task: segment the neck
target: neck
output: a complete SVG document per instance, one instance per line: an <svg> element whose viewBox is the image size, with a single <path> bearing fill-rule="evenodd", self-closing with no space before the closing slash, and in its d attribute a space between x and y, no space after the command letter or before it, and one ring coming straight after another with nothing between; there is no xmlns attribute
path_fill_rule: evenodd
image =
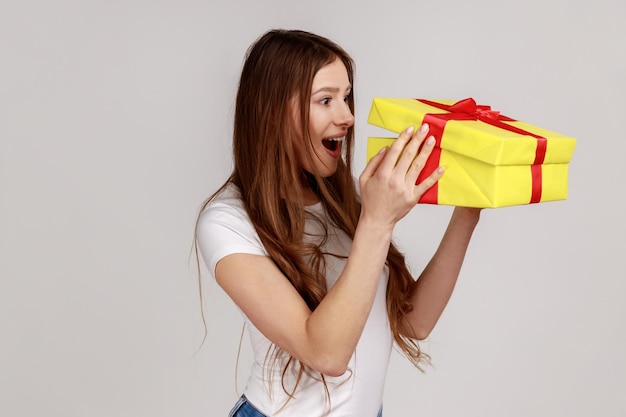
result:
<svg viewBox="0 0 626 417"><path fill-rule="evenodd" d="M306 177L302 177L300 185L301 186L304 199L304 204L307 206L313 205L319 202L320 200L318 196L312 188L308 181Z"/></svg>
<svg viewBox="0 0 626 417"><path fill-rule="evenodd" d="M307 187L303 189L304 201L305 205L308 206L313 205L319 202L320 200L318 196L308 187Z"/></svg>

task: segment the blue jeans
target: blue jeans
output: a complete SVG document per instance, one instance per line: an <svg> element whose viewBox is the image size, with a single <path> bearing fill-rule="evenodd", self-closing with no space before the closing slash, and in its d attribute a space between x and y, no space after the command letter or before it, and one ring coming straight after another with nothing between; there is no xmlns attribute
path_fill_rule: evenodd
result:
<svg viewBox="0 0 626 417"><path fill-rule="evenodd" d="M229 414L229 417L267 417L256 409L254 406L249 403L245 395L242 395L237 402ZM379 411L378 417L382 417L382 405Z"/></svg>
<svg viewBox="0 0 626 417"><path fill-rule="evenodd" d="M246 396L242 395L237 402L229 414L229 417L267 417L256 409L248 402Z"/></svg>

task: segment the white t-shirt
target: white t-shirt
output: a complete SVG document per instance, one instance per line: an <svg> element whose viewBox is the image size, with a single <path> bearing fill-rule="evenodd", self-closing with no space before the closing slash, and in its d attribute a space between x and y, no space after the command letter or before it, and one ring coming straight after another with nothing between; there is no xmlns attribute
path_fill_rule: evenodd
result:
<svg viewBox="0 0 626 417"><path fill-rule="evenodd" d="M388 280L388 270L386 266L381 275L373 306L356 349L351 359L346 373L339 377L325 377L330 395L330 412L327 417L376 417L382 403L383 390L393 339L388 320L386 306L386 288ZM321 416L328 406L323 384L319 380L319 373L313 371L310 377L305 372L292 400L281 410L287 399L282 383L283 362L272 364L267 355L272 344L254 325L248 318L244 316L255 358L244 393L252 405L267 416L288 417L310 417ZM213 274L218 261L229 254L242 253L268 256L243 206L238 189L230 183L207 207L201 215L197 231L200 250L209 270ZM328 224L329 238L322 251L340 256L325 256L327 288L331 288L341 273L352 242L345 233ZM311 215L325 218L322 203L307 207L308 214L305 226L305 240L316 242L323 233L323 228ZM285 377L284 383L288 390L293 387L298 368L290 368Z"/></svg>

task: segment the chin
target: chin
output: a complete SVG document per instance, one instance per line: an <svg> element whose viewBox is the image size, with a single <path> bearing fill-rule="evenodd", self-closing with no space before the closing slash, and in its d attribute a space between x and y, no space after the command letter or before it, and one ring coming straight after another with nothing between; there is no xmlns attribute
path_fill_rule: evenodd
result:
<svg viewBox="0 0 626 417"><path fill-rule="evenodd" d="M325 161L321 159L315 159L313 166L307 164L302 168L311 174L313 174L313 172L317 172L319 176L323 178L327 178L332 176L336 174L338 167L339 162L339 158L334 158L328 161Z"/></svg>
<svg viewBox="0 0 626 417"><path fill-rule="evenodd" d="M321 177L326 178L330 177L336 174L337 170L337 168L336 163L332 168L326 166L318 170L319 173Z"/></svg>

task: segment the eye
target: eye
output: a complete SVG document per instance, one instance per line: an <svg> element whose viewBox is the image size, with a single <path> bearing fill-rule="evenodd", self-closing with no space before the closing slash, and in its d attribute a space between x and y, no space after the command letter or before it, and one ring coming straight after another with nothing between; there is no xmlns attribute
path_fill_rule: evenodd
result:
<svg viewBox="0 0 626 417"><path fill-rule="evenodd" d="M328 105L330 103L331 99L330 97L324 97L321 101L320 99L320 103L324 105Z"/></svg>

